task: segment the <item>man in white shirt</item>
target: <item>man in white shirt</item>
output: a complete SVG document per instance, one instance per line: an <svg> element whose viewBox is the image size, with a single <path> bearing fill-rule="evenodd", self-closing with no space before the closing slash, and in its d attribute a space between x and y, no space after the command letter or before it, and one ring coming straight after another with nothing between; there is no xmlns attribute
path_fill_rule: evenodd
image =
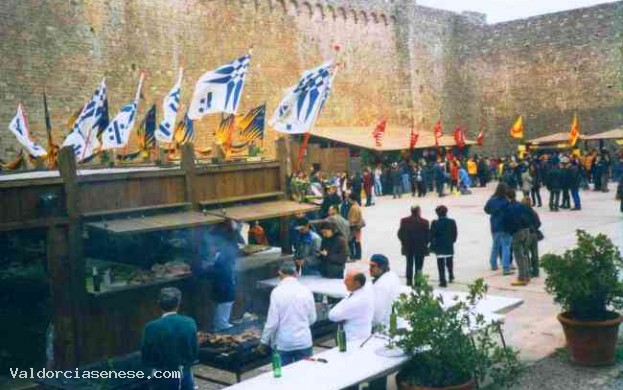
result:
<svg viewBox="0 0 623 390"><path fill-rule="evenodd" d="M316 320L316 312L314 298L310 290L298 282L296 275L296 266L292 263L283 263L279 270L280 283L271 293L269 311L261 339L259 350L264 352L269 344L278 350L283 366L292 363L312 355L312 337L310 327Z"/></svg>
<svg viewBox="0 0 623 390"><path fill-rule="evenodd" d="M390 271L388 258L380 254L375 254L371 256L369 264L369 271L372 278L372 287L374 294L374 306L373 329L389 328L390 317L393 303L398 297L401 291L401 284L398 276L394 272ZM387 376L369 381L369 390L383 390L387 389Z"/></svg>
<svg viewBox="0 0 623 390"><path fill-rule="evenodd" d="M365 339L370 336L372 327L372 320L374 313L374 299L373 294L369 286L365 286L366 282L366 278L364 274L356 270L352 269L345 274L344 283L350 294L330 310L329 315L329 319L334 322L343 322L346 335L347 342Z"/></svg>
<svg viewBox="0 0 623 390"><path fill-rule="evenodd" d="M374 292L374 307L373 328L389 327L389 321L393 303L398 297L401 291L401 284L398 276L394 272L390 271L388 258L380 254L375 254L370 257L369 268L370 274L372 278L372 288Z"/></svg>

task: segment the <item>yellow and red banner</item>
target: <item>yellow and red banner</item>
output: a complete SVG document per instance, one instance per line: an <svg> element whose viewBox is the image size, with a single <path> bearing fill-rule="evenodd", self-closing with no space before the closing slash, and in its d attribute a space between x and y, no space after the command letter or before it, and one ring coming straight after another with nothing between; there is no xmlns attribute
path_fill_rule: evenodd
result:
<svg viewBox="0 0 623 390"><path fill-rule="evenodd" d="M521 115L520 115L514 123L510 130L510 134L511 138L518 138L520 139L524 137L524 130L523 119Z"/></svg>
<svg viewBox="0 0 623 390"><path fill-rule="evenodd" d="M579 123L578 118L576 112L572 121L569 138L570 136L569 142L571 146L575 146L580 136Z"/></svg>

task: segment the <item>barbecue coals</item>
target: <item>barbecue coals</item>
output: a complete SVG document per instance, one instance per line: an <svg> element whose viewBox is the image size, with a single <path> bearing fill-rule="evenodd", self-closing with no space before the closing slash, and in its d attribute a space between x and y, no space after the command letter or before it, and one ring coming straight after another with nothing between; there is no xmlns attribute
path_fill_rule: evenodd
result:
<svg viewBox="0 0 623 390"><path fill-rule="evenodd" d="M224 350L230 350L237 349L241 344L250 343L259 343L261 333L259 329L255 328L250 328L238 334L229 334L207 333L203 333L205 341L203 345Z"/></svg>
<svg viewBox="0 0 623 390"><path fill-rule="evenodd" d="M180 261L173 261L162 264L156 264L152 266L151 270L140 270L130 277L129 284L141 284L150 282L156 280L177 277L187 275L191 273L190 265Z"/></svg>
<svg viewBox="0 0 623 390"><path fill-rule="evenodd" d="M251 256L251 255L265 251L272 248L270 246L260 245L245 245L240 248L240 250L241 254L245 256Z"/></svg>

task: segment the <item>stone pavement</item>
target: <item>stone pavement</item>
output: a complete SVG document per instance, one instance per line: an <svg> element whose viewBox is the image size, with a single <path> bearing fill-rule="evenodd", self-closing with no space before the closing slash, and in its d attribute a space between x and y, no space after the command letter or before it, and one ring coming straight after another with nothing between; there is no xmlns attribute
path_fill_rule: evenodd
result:
<svg viewBox="0 0 623 390"><path fill-rule="evenodd" d="M489 294L523 298L524 304L506 315L504 330L507 343L521 350L521 358L532 366L526 374L528 379L514 389L614 389L618 385L610 380L617 375L616 369L597 369L587 370L571 366L558 355L550 356L558 349L564 347L564 337L560 326L556 319L559 309L544 290L544 277L535 280L527 287L511 287L514 276L502 276L500 271L494 272L489 270L489 257L491 242L488 217L482 209L495 188L491 185L485 189L475 188L470 196L447 196L440 199L434 193L423 199L413 198L409 194L395 200L390 197L380 197L374 207L362 208L367 225L363 235L363 253L366 258L375 253L382 253L390 257L391 267L404 279L405 262L400 253L400 245L396 235L400 218L409 215L411 205L417 204L422 207L424 218L431 220L435 218L434 208L442 204L449 208L449 216L457 221L459 234L455 250L455 282L449 288L464 291L468 283L482 276L490 286ZM540 243L540 253L554 252L561 253L575 243L575 229L583 229L593 233L601 232L607 235L623 250L623 219L614 200L614 192L602 193L584 190L581 194L583 205L583 211L561 211L555 214L544 207L536 209L542 221L545 240ZM435 259L431 256L425 260L424 272L430 276L431 283L437 284L437 273ZM551 377L570 378L562 382L572 387L542 386L544 380ZM367 270L367 259L349 265ZM219 389L200 381L201 389ZM547 191L542 190L543 201L547 201ZM584 382L574 380L577 376L584 378ZM580 387L572 386L583 382ZM249 373L247 377L256 373Z"/></svg>

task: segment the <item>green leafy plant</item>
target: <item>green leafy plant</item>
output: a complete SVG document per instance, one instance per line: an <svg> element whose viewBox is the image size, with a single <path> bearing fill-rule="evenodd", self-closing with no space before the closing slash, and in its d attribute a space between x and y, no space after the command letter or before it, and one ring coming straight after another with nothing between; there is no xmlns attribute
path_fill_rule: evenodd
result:
<svg viewBox="0 0 623 390"><path fill-rule="evenodd" d="M555 302L559 303L571 318L581 320L603 320L615 318L617 313L612 313L608 309L619 310L623 309L623 282L620 277L620 273L623 267L623 259L619 251L608 237L602 234L593 236L582 230L576 230L577 246L565 252L562 256L554 254L546 254L541 259L541 264L547 275L545 283L547 292L553 294Z"/></svg>
<svg viewBox="0 0 623 390"><path fill-rule="evenodd" d="M501 386L510 386L514 383L522 369L516 350L499 344L496 324L492 324L481 314L474 309L489 288L481 278L469 286L470 291L466 300L455 300L451 302L444 302L443 298L434 294L433 289L424 278L420 278L409 295L403 295L397 302L396 307L398 315L409 323L409 329L399 328L389 336L396 345L412 356L410 361L397 377L397 381L425 387L442 387L460 385L475 379L479 384L489 380Z"/></svg>

